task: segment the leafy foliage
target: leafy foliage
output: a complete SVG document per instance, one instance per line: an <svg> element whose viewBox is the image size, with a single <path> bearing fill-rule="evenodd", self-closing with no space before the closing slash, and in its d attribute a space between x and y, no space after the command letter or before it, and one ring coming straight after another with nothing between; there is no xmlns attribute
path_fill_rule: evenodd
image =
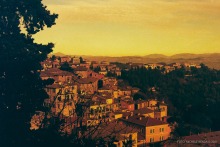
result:
<svg viewBox="0 0 220 147"><path fill-rule="evenodd" d="M5 119L1 119L0 135L1 137L0 142L0 146L20 146L29 140L26 136L30 135L28 122L30 121L30 117L36 110L40 110L44 99L47 95L43 88L48 82L41 80L38 70L41 70L40 62L44 61L49 53L51 52L54 45L51 43L44 45L35 43L32 36L41 30L45 27L50 27L55 24L55 19L59 16L56 14L51 14L42 3L41 0L21 0L17 1L11 0L0 0L0 68L0 117Z"/></svg>
<svg viewBox="0 0 220 147"><path fill-rule="evenodd" d="M168 102L169 106L169 111L170 115L174 116L175 121L179 123L179 128L176 133L180 135L189 135L189 133L198 133L202 131L213 130L219 130L220 118L217 114L220 113L220 108L218 107L220 104L220 83L219 85L220 77L220 71L209 68L203 64L201 64L201 68L191 68L189 71L184 68L177 69L167 74L163 74L163 72L157 69L154 70L141 68L132 69L128 71L123 71L122 75L123 79L127 79L132 86L136 86L142 89L148 96L149 91L145 90L154 85L157 89L157 94L156 96L160 99L164 99Z"/></svg>
<svg viewBox="0 0 220 147"><path fill-rule="evenodd" d="M74 71L72 67L70 66L68 62L64 62L61 66L60 69L65 71L72 72Z"/></svg>

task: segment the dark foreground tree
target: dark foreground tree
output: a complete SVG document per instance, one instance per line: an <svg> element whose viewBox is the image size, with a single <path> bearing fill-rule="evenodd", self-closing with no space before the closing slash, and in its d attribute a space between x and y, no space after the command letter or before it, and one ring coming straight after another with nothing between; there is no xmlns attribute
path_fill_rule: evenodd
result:
<svg viewBox="0 0 220 147"><path fill-rule="evenodd" d="M43 88L47 82L40 79L39 72L38 72L41 68L40 62L46 59L48 54L52 51L53 45L52 43L45 45L35 43L32 36L41 30L45 27L50 27L55 24L55 19L59 16L56 14L51 14L42 3L42 0L1 0L0 3L0 119L0 146L31 146L31 135L29 130L30 124L29 126L30 119L35 110L40 110L44 99L44 98L48 97Z"/></svg>

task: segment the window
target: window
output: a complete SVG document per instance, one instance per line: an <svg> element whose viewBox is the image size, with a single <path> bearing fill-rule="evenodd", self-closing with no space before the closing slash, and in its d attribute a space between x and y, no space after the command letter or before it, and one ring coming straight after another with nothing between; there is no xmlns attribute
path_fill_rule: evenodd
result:
<svg viewBox="0 0 220 147"><path fill-rule="evenodd" d="M164 128L160 128L160 132L164 132Z"/></svg>
<svg viewBox="0 0 220 147"><path fill-rule="evenodd" d="M150 133L154 133L154 129L152 129L151 128Z"/></svg>
<svg viewBox="0 0 220 147"><path fill-rule="evenodd" d="M154 129L150 129L150 133L154 133Z"/></svg>
<svg viewBox="0 0 220 147"><path fill-rule="evenodd" d="M92 107L90 111L91 115L94 115L94 109Z"/></svg>
<svg viewBox="0 0 220 147"><path fill-rule="evenodd" d="M154 142L154 138L150 138L150 142Z"/></svg>
<svg viewBox="0 0 220 147"><path fill-rule="evenodd" d="M162 136L160 136L160 141L163 141L164 139L164 137Z"/></svg>
<svg viewBox="0 0 220 147"><path fill-rule="evenodd" d="M52 92L55 93L56 92L55 89L52 89Z"/></svg>

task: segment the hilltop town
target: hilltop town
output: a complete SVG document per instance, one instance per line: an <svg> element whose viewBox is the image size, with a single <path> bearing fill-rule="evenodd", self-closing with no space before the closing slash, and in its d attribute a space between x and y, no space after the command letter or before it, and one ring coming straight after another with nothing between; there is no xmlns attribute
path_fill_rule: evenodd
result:
<svg viewBox="0 0 220 147"><path fill-rule="evenodd" d="M53 56L41 63L43 68L40 72L41 79L54 79L54 84L46 86L45 90L49 96L44 102L44 106L50 109L50 113L51 117L57 117L65 121L64 125L59 130L64 134L71 134L77 130L81 137L102 138L107 141L111 138L114 144L119 147L126 143L132 142L132 146L147 145L155 143L164 143L172 137L172 133L175 128L175 123L169 123L168 120L170 117L168 111L169 106L163 99L158 101L157 97L151 97L134 99L134 95L138 93L141 89L136 87L132 87L121 79L122 70L126 70L143 67L147 69L161 69L164 75L177 69L184 68L189 69L193 67L198 69L202 67L196 64L184 63L175 63L167 65L163 64L151 64L129 63L126 64L123 69L116 64L104 61L100 62L94 61L89 61L80 57L72 57L68 56L60 57ZM39 112L33 116L31 122L31 129L34 130L38 129L41 124L45 114L43 112ZM155 92L156 88L152 86L151 91ZM81 128L87 128L83 131Z"/></svg>

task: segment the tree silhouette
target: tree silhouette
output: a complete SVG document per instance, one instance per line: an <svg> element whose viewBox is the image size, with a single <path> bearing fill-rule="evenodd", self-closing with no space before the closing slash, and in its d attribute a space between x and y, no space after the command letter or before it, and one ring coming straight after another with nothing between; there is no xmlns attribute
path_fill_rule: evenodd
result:
<svg viewBox="0 0 220 147"><path fill-rule="evenodd" d="M80 63L84 63L84 61L82 57L79 57L80 61Z"/></svg>
<svg viewBox="0 0 220 147"><path fill-rule="evenodd" d="M46 45L39 44L35 42L32 36L46 27L50 27L55 24L55 19L59 16L56 14L51 14L42 3L41 0L21 0L17 1L11 0L0 0L0 68L0 117L3 118L0 122L0 146L23 146L28 144L27 142L31 140L31 136L29 130L29 123L31 115L37 110L41 110L42 102L47 96L43 88L48 82L41 80L38 71L42 69L40 62L44 61L54 46L51 42Z"/></svg>
<svg viewBox="0 0 220 147"><path fill-rule="evenodd" d="M52 55L51 60L54 61L55 61L57 57L54 55Z"/></svg>
<svg viewBox="0 0 220 147"><path fill-rule="evenodd" d="M61 66L60 69L65 71L72 72L74 71L72 67L70 66L68 62L64 62Z"/></svg>

